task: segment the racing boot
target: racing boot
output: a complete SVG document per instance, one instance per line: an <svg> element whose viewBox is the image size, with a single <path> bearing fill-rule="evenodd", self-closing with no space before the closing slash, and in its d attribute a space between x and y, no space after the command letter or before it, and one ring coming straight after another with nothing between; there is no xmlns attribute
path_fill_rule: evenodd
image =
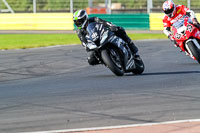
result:
<svg viewBox="0 0 200 133"><path fill-rule="evenodd" d="M128 45L133 54L134 57L136 58L140 58L138 53L138 49L132 41L131 38L129 38L125 31L122 27L118 27L118 29L115 33L118 37L122 38Z"/></svg>
<svg viewBox="0 0 200 133"><path fill-rule="evenodd" d="M137 53L138 51L138 49L132 41L131 40L128 44L129 47L133 54Z"/></svg>
<svg viewBox="0 0 200 133"><path fill-rule="evenodd" d="M132 52L135 59L140 59L140 57L138 53L138 49L132 41L131 40L128 44L129 47Z"/></svg>

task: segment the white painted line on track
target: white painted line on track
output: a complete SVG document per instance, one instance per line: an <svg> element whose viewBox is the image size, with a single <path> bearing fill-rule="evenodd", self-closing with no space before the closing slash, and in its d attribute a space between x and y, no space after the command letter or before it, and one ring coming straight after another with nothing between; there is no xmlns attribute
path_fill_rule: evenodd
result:
<svg viewBox="0 0 200 133"><path fill-rule="evenodd" d="M190 120L185 120L169 121L157 123L150 123L140 124L124 125L114 126L102 127L86 128L74 129L58 130L45 131L29 132L21 132L24 133L57 133L66 132L64 133L71 132L80 132L87 131L102 130L114 129L125 128L137 127L148 126L162 125L169 124L183 123L186 122L200 122L200 119L188 119Z"/></svg>

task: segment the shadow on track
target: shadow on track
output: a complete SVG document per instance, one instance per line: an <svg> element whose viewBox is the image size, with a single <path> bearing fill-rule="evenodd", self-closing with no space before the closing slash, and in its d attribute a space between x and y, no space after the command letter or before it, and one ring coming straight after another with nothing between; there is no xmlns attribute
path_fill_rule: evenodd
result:
<svg viewBox="0 0 200 133"><path fill-rule="evenodd" d="M184 74L200 74L200 71L181 71L177 72L159 72L151 73L147 73L141 74L145 76L145 75L149 76L150 75L175 75L179 74L177 75Z"/></svg>
<svg viewBox="0 0 200 133"><path fill-rule="evenodd" d="M200 74L200 71L178 71L176 72L156 72L148 73L144 73L140 75L136 75L131 73L128 73L123 76L119 76L119 77L114 75L114 74L111 73L109 74L97 75L99 76L95 75L96 76L92 75L91 75L88 77L92 76L90 77L101 78L115 78L116 77L121 78L125 76L125 77L128 76L149 76L164 75L173 75L188 74Z"/></svg>
<svg viewBox="0 0 200 133"><path fill-rule="evenodd" d="M124 76L146 76L159 75L174 75L187 74L200 74L200 71L181 71L177 72L156 72L148 73L144 73L140 75L131 74L127 74Z"/></svg>

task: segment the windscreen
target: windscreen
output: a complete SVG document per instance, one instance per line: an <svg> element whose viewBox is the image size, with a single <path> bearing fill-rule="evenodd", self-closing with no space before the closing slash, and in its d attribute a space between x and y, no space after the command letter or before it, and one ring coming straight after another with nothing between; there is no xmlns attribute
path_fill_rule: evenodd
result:
<svg viewBox="0 0 200 133"><path fill-rule="evenodd" d="M99 39L99 35L98 26L99 24L95 22L91 23L90 23L87 28L88 34L89 32L90 39L94 42L98 40Z"/></svg>
<svg viewBox="0 0 200 133"><path fill-rule="evenodd" d="M189 18L188 21L190 23L192 23L191 19L186 15L184 15L184 16L175 22L172 26L176 28L177 29L178 29L184 25L185 18L188 17Z"/></svg>

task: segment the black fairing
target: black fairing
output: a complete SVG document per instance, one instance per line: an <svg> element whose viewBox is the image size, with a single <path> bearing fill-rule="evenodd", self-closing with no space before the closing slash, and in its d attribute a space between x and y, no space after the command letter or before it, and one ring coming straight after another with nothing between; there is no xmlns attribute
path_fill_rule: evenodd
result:
<svg viewBox="0 0 200 133"><path fill-rule="evenodd" d="M87 28L87 32L89 33L90 40L94 42L97 46L103 45L104 44L100 44L100 42L104 33L104 32L108 32L108 36L109 35L107 39L105 40L109 39L110 35L111 36L115 34L112 32L107 28L102 25L104 24L95 23L97 22L93 22L89 24Z"/></svg>
<svg viewBox="0 0 200 133"><path fill-rule="evenodd" d="M95 42L95 43L99 41L99 35L100 37L99 32L99 28L98 30L96 25L98 25L94 22L92 23L90 23L87 28L87 32L89 33L89 38L90 36L91 41Z"/></svg>
<svg viewBox="0 0 200 133"><path fill-rule="evenodd" d="M125 46L126 44L122 39L116 36L115 35L115 34L106 27L103 26L103 24L95 23L97 22L93 22L88 25L87 30L90 40L96 44L98 48L96 50L103 48L104 50L104 47L109 48L115 47L119 50L122 55L121 57L123 61L123 67L126 68L126 65L130 54ZM105 35L105 34L107 34L106 38ZM106 41L101 41L104 40Z"/></svg>

